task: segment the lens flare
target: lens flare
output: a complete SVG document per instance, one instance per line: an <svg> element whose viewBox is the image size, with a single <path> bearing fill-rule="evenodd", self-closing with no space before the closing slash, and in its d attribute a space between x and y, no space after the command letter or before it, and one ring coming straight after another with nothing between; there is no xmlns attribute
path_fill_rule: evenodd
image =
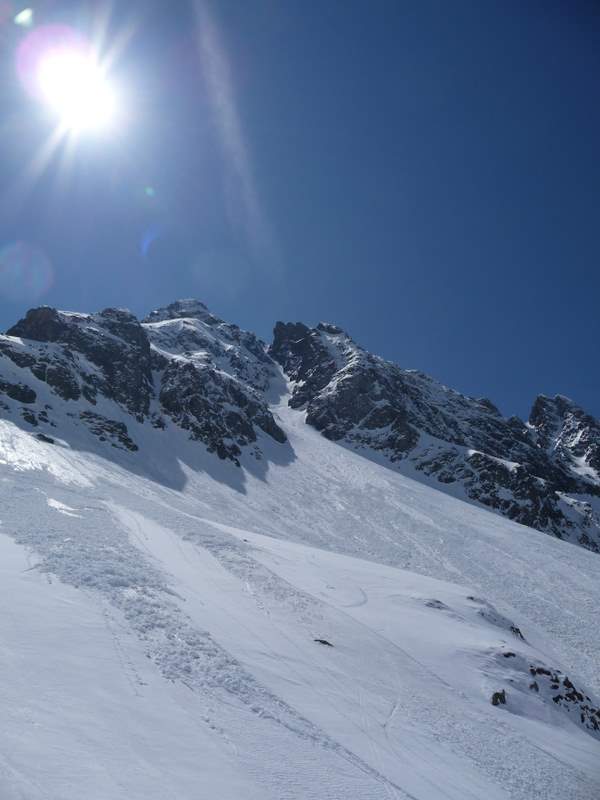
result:
<svg viewBox="0 0 600 800"><path fill-rule="evenodd" d="M32 27L34 23L34 13L33 9L29 8L25 8L14 16L14 22L17 26L21 27L28 28Z"/></svg>
<svg viewBox="0 0 600 800"><path fill-rule="evenodd" d="M53 268L45 253L37 246L21 241L17 241L0 248L0 295L9 301L18 302L38 301L51 287L53 280Z"/></svg>

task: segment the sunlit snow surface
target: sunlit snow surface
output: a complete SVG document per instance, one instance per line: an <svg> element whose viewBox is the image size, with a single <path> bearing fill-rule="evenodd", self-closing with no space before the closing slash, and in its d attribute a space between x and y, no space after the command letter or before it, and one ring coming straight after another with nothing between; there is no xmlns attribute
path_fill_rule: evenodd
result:
<svg viewBox="0 0 600 800"><path fill-rule="evenodd" d="M5 800L64 800L331 799L495 800L501 798L569 800L600 797L600 742L551 702L529 691L519 665L548 664L598 698L600 557L525 528L415 482L328 441L303 423L302 413L287 409L285 395L275 410L290 439L291 453L264 437L262 465L249 460L243 471L206 454L200 445L173 434L167 442L148 426L129 425L140 453L113 453L120 463L103 459L102 452L41 443L8 422L0 422L0 488L3 497L0 532L0 704L0 799ZM491 706L491 694L505 688L507 706ZM526 641L516 638L509 625L518 626Z"/></svg>

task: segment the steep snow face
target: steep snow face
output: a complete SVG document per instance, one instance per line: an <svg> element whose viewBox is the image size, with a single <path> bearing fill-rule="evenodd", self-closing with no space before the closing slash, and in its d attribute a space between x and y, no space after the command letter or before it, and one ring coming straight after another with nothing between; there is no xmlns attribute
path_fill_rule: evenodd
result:
<svg viewBox="0 0 600 800"><path fill-rule="evenodd" d="M274 420L264 396L276 370L259 339L212 316L200 302L182 301L150 314L148 324L142 324L128 311L109 308L97 314L87 315L42 308L32 310L0 339L0 400L3 410L24 425L38 428L40 437L52 438L55 429L69 439L68 428L78 428L108 445L134 451L140 447L130 433L135 424L149 425L165 436L175 427L183 430L221 458L237 461L244 447L251 447L256 459L262 456L256 443L258 429L284 444L286 436Z"/></svg>
<svg viewBox="0 0 600 800"><path fill-rule="evenodd" d="M515 416L506 420L489 400L468 398L419 372L403 369L365 351L337 326L323 323L312 329L300 323L276 323L271 353L294 383L289 405L306 409L306 421L331 440L344 442L368 455L379 454L396 467L417 477L435 479L437 487L480 503L512 519L596 551L600 550L600 481L596 467L600 462L600 423L563 398L537 400L528 426Z"/></svg>
<svg viewBox="0 0 600 800"><path fill-rule="evenodd" d="M3 724L0 728L0 797L10 800L196 800L199 795L227 800L385 800L590 800L600 793L598 714L600 629L597 624L599 557L444 494L322 437L283 397L269 409L288 438L289 458L282 464L279 443L259 432L263 472L247 448L240 457L241 468L210 453L175 428L167 438L145 423L131 423L140 450L134 454L96 444L83 450L72 440L40 441L10 419L0 419L0 605L0 653ZM177 486L153 470L156 463L179 464L182 474Z"/></svg>

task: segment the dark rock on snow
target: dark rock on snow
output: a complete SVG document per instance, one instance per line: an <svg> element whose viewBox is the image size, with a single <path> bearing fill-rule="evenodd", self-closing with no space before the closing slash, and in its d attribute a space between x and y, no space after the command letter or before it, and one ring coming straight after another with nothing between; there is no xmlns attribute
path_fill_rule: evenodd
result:
<svg viewBox="0 0 600 800"><path fill-rule="evenodd" d="M505 690L501 690L493 693L491 700L492 705L496 706L501 705L506 705L506 694Z"/></svg>
<svg viewBox="0 0 600 800"><path fill-rule="evenodd" d="M418 371L405 370L364 350L336 325L320 322L314 329L302 323L276 323L271 348L254 335L220 319L198 300L181 300L152 312L141 323L129 310L109 309L93 314L69 313L46 307L32 309L0 339L0 410L33 426L55 426L59 406L100 441L135 453L136 425L147 425L159 435L177 428L221 458L240 464L245 451L260 459L264 440L283 444L287 438L268 405L268 392L281 367L291 382L290 407L306 411L306 421L327 438L509 518L600 553L600 422L563 396L536 398L527 424L516 417L504 418L490 399L466 397ZM44 407L50 394L54 409Z"/></svg>
<svg viewBox="0 0 600 800"><path fill-rule="evenodd" d="M142 424L149 422L156 430L166 430L169 423L188 432L191 438L204 443L209 451L237 463L244 447L254 445L254 455L259 456L258 436L261 432L279 443L286 442L286 436L276 422L263 395L277 369L262 343L257 337L217 318L198 301L180 301L151 313L143 324L130 311L109 308L96 314L68 313L45 307L31 310L0 339L0 367L7 375L17 371L46 385L52 394L65 401L76 401L82 406L75 415L98 440L132 452L138 449L129 432L128 423L91 410L101 402L110 401L114 406L114 415ZM0 393L22 403L35 403L36 391L23 382L0 381ZM40 418L33 411L21 414L29 424L37 425Z"/></svg>
<svg viewBox="0 0 600 800"><path fill-rule="evenodd" d="M535 402L527 424L515 417L504 418L490 400L469 398L416 371L405 370L365 351L337 326L321 323L312 329L301 323L276 323L271 353L294 383L289 405L306 410L306 421L326 436L371 456L377 453L414 477L434 481L438 487L478 503L523 524L579 544L598 553L600 549L600 423L567 398L539 396Z"/></svg>

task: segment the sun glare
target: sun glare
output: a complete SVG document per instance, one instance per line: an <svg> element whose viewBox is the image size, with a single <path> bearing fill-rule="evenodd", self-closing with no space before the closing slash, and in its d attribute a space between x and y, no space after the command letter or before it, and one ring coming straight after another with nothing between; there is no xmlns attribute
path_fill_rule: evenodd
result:
<svg viewBox="0 0 600 800"><path fill-rule="evenodd" d="M100 65L87 53L67 50L61 50L46 53L38 64L37 81L39 92L43 101L57 118L60 126L66 130L74 132L104 129L113 122L116 112L116 100L114 92L106 78Z"/></svg>

